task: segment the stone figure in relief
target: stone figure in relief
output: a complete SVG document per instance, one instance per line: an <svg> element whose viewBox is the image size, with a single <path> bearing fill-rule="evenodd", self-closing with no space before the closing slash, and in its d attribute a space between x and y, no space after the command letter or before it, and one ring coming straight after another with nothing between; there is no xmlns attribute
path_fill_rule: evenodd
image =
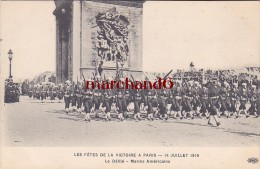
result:
<svg viewBox="0 0 260 169"><path fill-rule="evenodd" d="M126 17L120 14L116 11L116 8L112 8L112 9L106 12L100 12L96 17L96 22L98 27L97 36L97 42L95 48L93 48L97 51L99 58L105 62L113 61L112 62L116 61L121 62L122 62L126 61L129 53L128 40L129 28L128 28L130 23Z"/></svg>

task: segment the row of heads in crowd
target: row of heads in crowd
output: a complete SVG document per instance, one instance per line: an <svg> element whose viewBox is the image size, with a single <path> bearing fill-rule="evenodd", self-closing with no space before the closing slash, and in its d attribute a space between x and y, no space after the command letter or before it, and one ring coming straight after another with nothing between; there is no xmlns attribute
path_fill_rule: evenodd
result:
<svg viewBox="0 0 260 169"><path fill-rule="evenodd" d="M5 86L20 86L20 83L17 83L12 80L14 79L8 78L10 79L6 79L5 82Z"/></svg>
<svg viewBox="0 0 260 169"><path fill-rule="evenodd" d="M237 83L239 82L234 82L222 81L214 79L215 80L209 80L206 82L202 82L194 80L188 80L184 79L186 80L172 80L174 87L182 87L189 86L203 88L208 88L210 84L211 85L218 87L224 87L228 89L235 88L248 88L254 90L259 88L260 86L259 86L256 84L251 84L247 82ZM56 84L52 82L43 83L39 83L32 85L29 86L31 87L35 87L37 88L47 86L58 88L66 86L77 86L84 87L86 84L86 82L96 82L98 81L91 78L86 79L88 80L77 80L76 82L68 80L63 83ZM130 79L129 85L130 85L134 84L131 82L142 82L147 80L136 79L136 80L131 81ZM112 77L108 77L106 80L107 83L111 83L109 82L114 81L114 78ZM127 79L123 78L121 78L117 81L123 81L123 82ZM153 80L155 81L159 80L157 79Z"/></svg>

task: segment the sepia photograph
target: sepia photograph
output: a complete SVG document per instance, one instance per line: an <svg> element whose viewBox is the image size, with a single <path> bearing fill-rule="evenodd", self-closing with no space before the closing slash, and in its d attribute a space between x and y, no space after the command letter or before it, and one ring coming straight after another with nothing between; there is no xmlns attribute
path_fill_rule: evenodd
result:
<svg viewBox="0 0 260 169"><path fill-rule="evenodd" d="M227 160L236 154L241 158L252 150L251 156L245 156L243 165L251 164L249 168L259 167L260 146L260 1L192 1L94 0L15 1L4 0L0 2L0 10L1 102L0 169L2 164L8 168L18 168L15 164L6 163L12 158L20 158L22 149L29 150L26 157L33 156L35 151L51 148L63 154L59 150L66 147L75 148L74 156L84 156L101 159L104 166L110 168L110 163L125 163L125 166L114 166L120 168L128 167L127 163L146 163L140 166L145 168L148 163L169 163L158 165L162 167L170 167L171 159L178 157L186 158L190 157L199 158L199 153L165 154L158 151L165 152L181 148L187 152L187 147L193 147L205 154L203 159L207 159L205 153L207 148L216 150L216 154L221 154L232 148L241 148L237 153L230 151L228 158L218 156L218 158ZM100 149L111 151L114 146L119 153L121 147L135 152L117 155L117 159L102 159L113 157L113 153L105 154ZM137 154L146 146L148 153ZM52 165L47 168L67 168ZM38 166L31 165L32 168L43 168ZM99 168L97 162L93 168ZM97 151L89 154L88 150ZM163 156L163 161L157 158ZM21 168L27 167L24 163ZM135 159L127 161L130 157ZM69 149L67 153L74 150Z"/></svg>

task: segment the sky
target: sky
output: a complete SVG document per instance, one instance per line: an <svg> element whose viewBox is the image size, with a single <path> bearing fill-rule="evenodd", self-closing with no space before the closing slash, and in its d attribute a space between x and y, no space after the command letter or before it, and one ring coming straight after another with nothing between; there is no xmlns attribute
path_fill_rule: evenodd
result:
<svg viewBox="0 0 260 169"><path fill-rule="evenodd" d="M144 3L143 20L143 71L167 72L172 69L188 69L191 61L194 62L196 68L213 69L239 68L245 66L260 66L260 5L259 1L251 2L193 2L147 1ZM32 78L36 75L45 71L55 71L56 34L55 22L55 18L52 13L55 8L54 1L38 1L34 2L18 1L1 1L1 31L0 38L2 39L1 44L1 64L2 75L7 77L9 73L9 62L7 53L9 49L13 49L12 72L13 78Z"/></svg>

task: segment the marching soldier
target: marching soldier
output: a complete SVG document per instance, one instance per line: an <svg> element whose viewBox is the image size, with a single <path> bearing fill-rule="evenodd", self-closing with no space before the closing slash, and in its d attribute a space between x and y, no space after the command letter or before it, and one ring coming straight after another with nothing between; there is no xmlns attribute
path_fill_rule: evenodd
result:
<svg viewBox="0 0 260 169"><path fill-rule="evenodd" d="M221 106L220 111L221 113L225 114L228 119L230 117L230 113L228 112L226 112L230 110L230 106L229 106L230 104L229 97L228 93L229 95L227 88L230 85L226 82L224 82L221 87L220 89L219 98ZM221 115L222 114L218 115L221 116Z"/></svg>
<svg viewBox="0 0 260 169"><path fill-rule="evenodd" d="M142 120L141 119L140 108L141 101L142 99L141 90L137 89L136 88L133 92L134 104L134 119L138 121Z"/></svg>
<svg viewBox="0 0 260 169"><path fill-rule="evenodd" d="M248 112L248 117L250 114L254 114L257 118L258 116L256 106L257 96L256 87L257 86L253 85L251 91L249 93L249 98L248 96L250 104L250 108L248 110L249 114Z"/></svg>
<svg viewBox="0 0 260 169"><path fill-rule="evenodd" d="M84 90L81 83L79 82L76 86L75 90L76 100L77 108L77 112L80 113L83 111L82 106L83 100L83 96Z"/></svg>
<svg viewBox="0 0 260 169"><path fill-rule="evenodd" d="M168 96L165 90L161 90L158 95L158 104L160 119L168 120L167 110L166 103L167 99L168 101Z"/></svg>
<svg viewBox="0 0 260 169"><path fill-rule="evenodd" d="M199 108L201 103L200 102L199 96L201 88L200 90L199 86L199 82L195 81L197 82L194 82L194 87L193 85L192 92L193 98L192 100L193 110L198 117L201 118L203 118L200 116L202 115L198 113L198 108Z"/></svg>
<svg viewBox="0 0 260 169"><path fill-rule="evenodd" d="M205 84L204 86L203 84L203 88L201 89L200 96L201 107L199 117L202 117L202 114L206 114L205 115L207 119L209 118L209 114L207 110L209 109L208 96L208 89Z"/></svg>
<svg viewBox="0 0 260 169"><path fill-rule="evenodd" d="M65 83L64 90L64 94L65 108L67 115L69 112L70 98L71 93L70 82L68 79Z"/></svg>
<svg viewBox="0 0 260 169"><path fill-rule="evenodd" d="M85 117L85 121L89 121L90 123L91 119L90 114L92 110L93 112L92 106L93 108L93 99L92 101L93 97L93 93L91 89L86 89L84 92L84 110L86 114Z"/></svg>
<svg viewBox="0 0 260 169"><path fill-rule="evenodd" d="M183 118L181 112L182 98L182 94L181 81L176 81L176 88L175 86L172 90L172 97L173 95L172 101L172 105L171 109L174 113L173 117L176 118L177 118L177 114L180 118L181 119Z"/></svg>
<svg viewBox="0 0 260 169"><path fill-rule="evenodd" d="M98 118L99 118L99 114L100 110L102 111L103 98L103 94L101 90L97 89L95 89L94 92L93 99L94 107L95 117Z"/></svg>
<svg viewBox="0 0 260 169"><path fill-rule="evenodd" d="M259 88L260 86L258 86L257 90L256 94L257 92L256 96L257 100L256 101L256 107L257 113L256 111L257 115L256 117L259 117L260 113L260 89Z"/></svg>
<svg viewBox="0 0 260 169"><path fill-rule="evenodd" d="M240 100L240 104L239 111L237 117L239 117L242 111L245 113L246 117L250 117L249 116L246 110L246 103L248 99L248 98L247 84L246 83L242 83L242 87L241 87L239 92Z"/></svg>
<svg viewBox="0 0 260 169"><path fill-rule="evenodd" d="M230 95L229 93L230 101L230 112L235 114L236 117L238 117L238 112L237 107L239 96L238 84L236 83L235 83L231 86Z"/></svg>
<svg viewBox="0 0 260 169"><path fill-rule="evenodd" d="M157 109L158 105L157 99L156 97L156 93L153 91L148 91L146 95L147 103L147 108L148 120L152 120L153 122L154 118L154 115Z"/></svg>
<svg viewBox="0 0 260 169"><path fill-rule="evenodd" d="M65 91L63 86L61 85L63 84L59 84L58 87L57 92L57 96L59 100L60 103L60 99L61 101L64 97ZM66 85L66 84L65 83L65 85Z"/></svg>
<svg viewBox="0 0 260 169"><path fill-rule="evenodd" d="M182 117L187 118L187 112L190 116L192 120L194 117L192 112L193 108L192 110L192 104L191 102L193 98L192 87L192 81L190 81L189 80L188 85L185 85L182 92L183 92L184 100L184 116Z"/></svg>
<svg viewBox="0 0 260 169"><path fill-rule="evenodd" d="M111 116L111 109L112 103L114 98L112 90L109 89L105 91L104 94L104 98L103 107L105 107L106 119L108 121L110 121L112 119Z"/></svg>
<svg viewBox="0 0 260 169"><path fill-rule="evenodd" d="M216 83L214 85L210 84L209 85L208 91L209 101L209 110L210 114L208 122L209 125L214 125L211 123L211 119L212 117L215 121L217 126L221 125L220 124L220 121L219 123L217 113L218 109L217 111L218 97L219 93L218 92L218 87Z"/></svg>
<svg viewBox="0 0 260 169"><path fill-rule="evenodd" d="M73 112L77 110L77 105L76 107L77 102L76 91L74 90L76 90L74 82L73 82L71 86L70 100L71 106L71 111Z"/></svg>

